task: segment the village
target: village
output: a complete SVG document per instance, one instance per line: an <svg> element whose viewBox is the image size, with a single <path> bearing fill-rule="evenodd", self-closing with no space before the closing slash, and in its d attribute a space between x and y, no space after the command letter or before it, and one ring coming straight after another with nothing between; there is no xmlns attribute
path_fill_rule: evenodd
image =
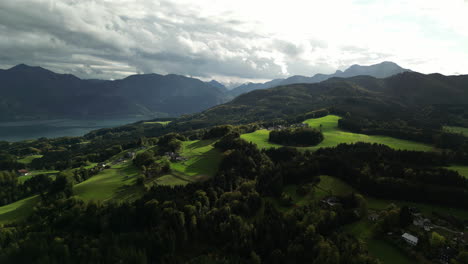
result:
<svg viewBox="0 0 468 264"><path fill-rule="evenodd" d="M431 254L439 263L446 264L450 264L452 259L456 257L459 251L468 247L468 230L467 221L462 221L452 216L444 216L434 212L429 216L423 213L416 207L408 207L410 215L411 222L406 228L394 227L383 235L383 239L389 241L394 245L408 253L415 252L419 252L424 249L421 240L425 240L424 244L428 244L435 249ZM388 217L387 212L374 210L369 210L365 219L375 226L379 224L379 221L385 221L384 217ZM332 196L328 196L321 200L322 206L328 208L334 208L342 206L340 197Z"/></svg>

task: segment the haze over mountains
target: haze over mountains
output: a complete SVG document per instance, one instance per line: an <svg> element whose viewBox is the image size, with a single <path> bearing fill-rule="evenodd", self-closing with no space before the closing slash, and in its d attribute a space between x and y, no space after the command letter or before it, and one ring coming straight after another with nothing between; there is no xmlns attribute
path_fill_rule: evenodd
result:
<svg viewBox="0 0 468 264"><path fill-rule="evenodd" d="M165 75L153 74L145 74L133 75L120 80L83 80L69 74L58 74L40 67L33 67L22 64L7 70L0 70L0 120L26 120L60 118L91 118L137 116L144 118L174 116L199 112L225 102L241 94L256 90L297 83L316 83L335 77L343 78L361 75L367 75L379 78L383 78L409 70L403 68L392 62L384 62L379 64L368 66L354 65L344 71L338 71L331 75L317 74L311 77L295 76L285 79L277 79L263 84L255 83L244 84L230 91L222 84L214 80L206 82L193 78L172 74Z"/></svg>
<svg viewBox="0 0 468 264"><path fill-rule="evenodd" d="M344 78L362 75L366 75L378 78L384 78L403 72L411 70L405 69L395 63L386 61L381 63L368 66L353 65L344 71L337 70L334 74L316 74L311 77L297 75L284 79L277 79L264 83L248 83L235 88L230 91L231 95L235 96L255 90L272 88L276 86L300 83L317 83L335 77L340 77Z"/></svg>

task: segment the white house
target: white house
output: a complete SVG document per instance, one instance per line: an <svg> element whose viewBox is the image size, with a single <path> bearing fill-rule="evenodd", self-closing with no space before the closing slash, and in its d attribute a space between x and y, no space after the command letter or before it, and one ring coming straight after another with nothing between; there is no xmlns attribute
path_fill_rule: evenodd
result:
<svg viewBox="0 0 468 264"><path fill-rule="evenodd" d="M413 246L417 245L419 239L416 237L408 233L404 233L402 236L403 239L409 244Z"/></svg>

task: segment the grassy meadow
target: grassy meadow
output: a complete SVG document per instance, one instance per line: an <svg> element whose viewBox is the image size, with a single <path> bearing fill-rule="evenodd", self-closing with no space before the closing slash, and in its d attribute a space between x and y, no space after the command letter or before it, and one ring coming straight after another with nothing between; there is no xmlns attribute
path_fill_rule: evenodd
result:
<svg viewBox="0 0 468 264"><path fill-rule="evenodd" d="M121 200L131 200L139 197L142 192L142 187L136 186L135 183L137 177L140 173L138 169L133 165L131 161L127 161L124 163L113 166L109 169L104 170L98 174L90 178L89 179L74 186L73 190L75 195L85 201L92 201L90 200L98 201Z"/></svg>
<svg viewBox="0 0 468 264"><path fill-rule="evenodd" d="M398 139L386 136L370 135L360 134L344 131L338 128L338 124L339 116L329 115L325 117L314 119L309 119L303 122L314 128L321 129L324 136L324 140L316 146L310 147L302 147L298 149L307 150L314 150L325 147L333 147L343 143L352 144L350 143L362 142L383 144L395 149L409 150L426 151L435 150L432 146L425 144L407 140ZM258 130L254 132L241 135L244 140L255 143L260 148L265 148L282 147L278 144L273 144L268 141L270 131L266 130Z"/></svg>
<svg viewBox="0 0 468 264"><path fill-rule="evenodd" d="M184 185L192 182L204 180L214 176L217 171L220 162L222 158L221 152L214 148L215 140L196 140L194 141L186 141L182 142L181 156L187 159L185 161L171 162L171 174L165 175L157 179L155 183L162 185L167 185L171 186L178 185Z"/></svg>
<svg viewBox="0 0 468 264"><path fill-rule="evenodd" d="M29 155L31 156L27 156L22 158L17 161L20 163L25 164L29 164L35 159L43 157L43 155Z"/></svg>
<svg viewBox="0 0 468 264"><path fill-rule="evenodd" d="M451 126L444 126L444 130L452 133L460 133L466 136L468 136L468 128L463 127Z"/></svg>
<svg viewBox="0 0 468 264"><path fill-rule="evenodd" d="M468 179L468 166L460 166L452 165L454 166L445 167L448 169L456 171L462 176L463 176Z"/></svg>
<svg viewBox="0 0 468 264"><path fill-rule="evenodd" d="M0 207L0 224L5 224L23 220L31 214L33 208L40 198L36 194L36 196L29 197L15 202L10 204L6 205Z"/></svg>
<svg viewBox="0 0 468 264"><path fill-rule="evenodd" d="M156 121L152 122L145 122L142 124L149 125L156 124L160 124L164 126L165 126L172 122L173 121Z"/></svg>

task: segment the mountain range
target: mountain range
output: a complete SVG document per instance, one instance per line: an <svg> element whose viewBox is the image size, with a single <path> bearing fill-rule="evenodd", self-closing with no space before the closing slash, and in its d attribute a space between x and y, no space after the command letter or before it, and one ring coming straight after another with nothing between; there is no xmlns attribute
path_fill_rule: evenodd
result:
<svg viewBox="0 0 468 264"><path fill-rule="evenodd" d="M21 64L7 70L0 70L0 120L24 120L66 118L99 118L137 116L144 118L171 116L196 113L226 102L241 94L256 90L298 83L316 83L336 77L348 77L366 75L382 78L403 72L410 71L390 62L384 62L379 64L368 66L354 65L344 71L338 71L331 75L317 74L311 77L295 76L285 79L277 79L264 83L251 83L242 85L230 91L222 84L215 80L204 82L198 79L172 74L165 75L153 74L144 74L132 75L120 80L85 80L69 74L58 74L40 67L33 67Z"/></svg>
<svg viewBox="0 0 468 264"><path fill-rule="evenodd" d="M344 78L362 75L366 75L378 78L385 78L393 75L411 70L402 68L395 63L386 61L381 63L368 66L353 65L344 71L337 70L334 74L316 74L311 77L297 75L284 79L277 79L264 83L250 83L244 84L231 90L230 94L235 97L241 94L260 89L266 89L282 85L286 85L300 83L316 83L324 81L334 77L340 77Z"/></svg>
<svg viewBox="0 0 468 264"><path fill-rule="evenodd" d="M133 115L152 116L172 116L197 112L221 103L225 102L225 90L213 84L203 82L197 79L171 74L167 75L151 74L132 75L124 79L112 81L108 80L83 80L69 74L58 74L40 67L33 67L22 64L7 70L0 70L0 120L14 120L60 118L118 117Z"/></svg>
<svg viewBox="0 0 468 264"><path fill-rule="evenodd" d="M285 85L267 89L256 90L239 96L227 103L213 107L203 112L180 119L176 123L192 128L223 124L227 123L234 124L248 123L261 120L287 119L324 108L343 113L349 112L372 118L378 116L395 117L408 116L423 112L428 113L435 112L437 108L448 106L454 107L451 111L456 111L458 116L467 108L468 96L468 75L452 76L446 76L439 74L432 74L428 75L410 71L406 71L386 78L378 78L361 75L347 78L335 77L319 83L306 83ZM444 113L444 122L451 122L449 113ZM417 119L423 119L420 115Z"/></svg>

